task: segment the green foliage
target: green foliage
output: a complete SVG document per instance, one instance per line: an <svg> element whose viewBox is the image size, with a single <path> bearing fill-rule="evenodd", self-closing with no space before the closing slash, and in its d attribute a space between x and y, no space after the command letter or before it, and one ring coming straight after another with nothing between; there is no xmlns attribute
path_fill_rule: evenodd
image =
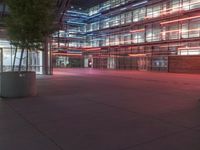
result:
<svg viewBox="0 0 200 150"><path fill-rule="evenodd" d="M55 0L6 0L6 2L9 8L9 15L6 22L8 30L8 34L13 45L23 49L35 49L41 46L41 45L45 40L46 37L51 33L52 33L53 27L53 23L55 19Z"/></svg>

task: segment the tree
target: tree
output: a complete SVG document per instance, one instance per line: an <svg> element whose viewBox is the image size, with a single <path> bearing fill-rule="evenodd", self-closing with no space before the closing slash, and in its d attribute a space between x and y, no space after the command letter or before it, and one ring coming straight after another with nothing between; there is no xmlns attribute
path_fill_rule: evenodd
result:
<svg viewBox="0 0 200 150"><path fill-rule="evenodd" d="M53 32L55 17L55 9L56 7L55 0L6 0L9 10L9 15L6 22L7 27L8 31L8 35L10 39L11 43L16 49L16 53L18 49L21 49L21 52L19 64L19 70L17 71L21 71L22 65L23 55L25 50L26 50L28 54L28 51L33 50L41 49L47 37ZM14 70L16 55L15 55L13 67L13 71ZM28 58L27 57L27 62L28 62ZM28 67L28 63L27 64Z"/></svg>

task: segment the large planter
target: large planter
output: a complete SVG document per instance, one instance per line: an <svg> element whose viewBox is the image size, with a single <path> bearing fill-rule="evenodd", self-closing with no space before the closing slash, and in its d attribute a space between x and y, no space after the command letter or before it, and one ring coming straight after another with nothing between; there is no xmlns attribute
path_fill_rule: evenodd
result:
<svg viewBox="0 0 200 150"><path fill-rule="evenodd" d="M0 96L4 98L18 98L23 97L36 96L37 94L36 80L36 76L35 72L3 72L2 74L1 72L0 89Z"/></svg>

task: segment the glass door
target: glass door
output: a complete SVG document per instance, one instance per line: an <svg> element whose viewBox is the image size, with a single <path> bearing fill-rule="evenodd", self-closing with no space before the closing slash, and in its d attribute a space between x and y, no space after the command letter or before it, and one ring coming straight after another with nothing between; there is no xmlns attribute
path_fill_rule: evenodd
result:
<svg viewBox="0 0 200 150"><path fill-rule="evenodd" d="M143 71L147 71L148 69L148 65L149 61L148 63L148 57L139 57L138 60L138 70Z"/></svg>

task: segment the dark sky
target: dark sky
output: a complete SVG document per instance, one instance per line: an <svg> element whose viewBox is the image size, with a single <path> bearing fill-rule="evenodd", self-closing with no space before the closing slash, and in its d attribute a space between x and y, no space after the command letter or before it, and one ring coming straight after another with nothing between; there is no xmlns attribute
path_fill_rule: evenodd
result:
<svg viewBox="0 0 200 150"><path fill-rule="evenodd" d="M107 0L71 0L71 4L73 5L77 5L83 8L87 8L95 5L96 4L106 1Z"/></svg>

